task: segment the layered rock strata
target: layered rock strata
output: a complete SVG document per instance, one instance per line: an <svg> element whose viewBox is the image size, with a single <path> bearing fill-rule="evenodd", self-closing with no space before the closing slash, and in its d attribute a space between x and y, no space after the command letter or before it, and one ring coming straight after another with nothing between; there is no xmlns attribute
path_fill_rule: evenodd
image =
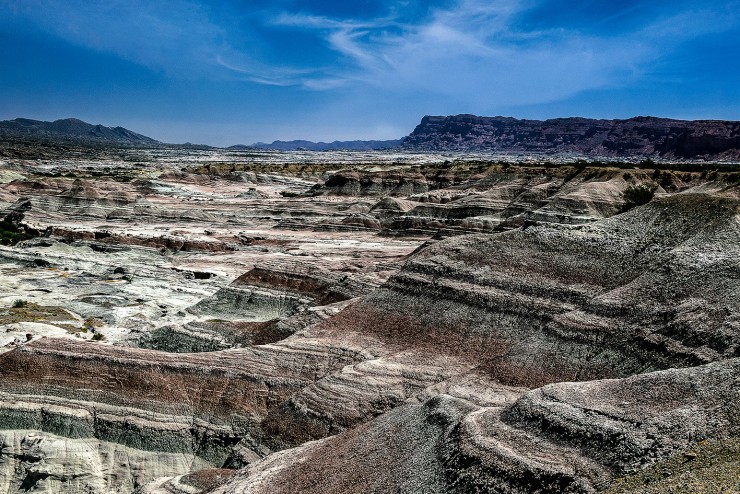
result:
<svg viewBox="0 0 740 494"><path fill-rule="evenodd" d="M260 425L268 410L321 375L357 360L357 351L306 344L299 346L268 347L208 353L171 355L167 353L47 338L1 355L0 385L5 394L0 409L0 422L5 430L43 432L42 440L86 439L89 449L102 448L102 444L118 444L144 456L148 452L170 454L194 464L204 466L243 465L267 453ZM7 467L15 476L6 482L20 481L20 487L75 492L64 484L68 478L63 474L38 475L35 465L26 463L18 445L10 444L4 454ZM111 465L111 476L102 480L102 489L131 491L133 478L151 480L159 469L153 468L137 474L124 465Z"/></svg>
<svg viewBox="0 0 740 494"><path fill-rule="evenodd" d="M248 468L210 492L217 493L341 493L422 492L426 493L473 492L549 493L593 493L609 485L615 476L631 472L681 451L700 440L734 437L740 432L740 384L737 379L740 360L734 359L698 367L654 372L622 379L548 385L512 399L512 390L489 384L480 394L489 398L485 403L467 388L454 388L418 404L406 404L348 432L272 455Z"/></svg>
<svg viewBox="0 0 740 494"><path fill-rule="evenodd" d="M617 478L675 458L705 439L720 441L738 436L738 248L740 208L736 174L721 172L664 171L597 166L464 162L404 165L390 160L358 164L232 162L204 152L139 165L98 163L100 176L84 165L38 163L9 166L0 199L42 236L0 248L0 436L0 485L8 492L298 492L593 492L605 489ZM627 202L623 192L640 186L656 195L643 206Z"/></svg>

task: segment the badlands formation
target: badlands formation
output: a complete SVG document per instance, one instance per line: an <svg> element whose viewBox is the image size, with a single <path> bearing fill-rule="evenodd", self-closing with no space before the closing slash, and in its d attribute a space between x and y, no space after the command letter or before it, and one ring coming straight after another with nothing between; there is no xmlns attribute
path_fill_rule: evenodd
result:
<svg viewBox="0 0 740 494"><path fill-rule="evenodd" d="M284 153L249 150L160 149L7 158L0 165L0 493L471 493L738 492L740 452L740 173L681 165L518 162L401 153Z"/></svg>

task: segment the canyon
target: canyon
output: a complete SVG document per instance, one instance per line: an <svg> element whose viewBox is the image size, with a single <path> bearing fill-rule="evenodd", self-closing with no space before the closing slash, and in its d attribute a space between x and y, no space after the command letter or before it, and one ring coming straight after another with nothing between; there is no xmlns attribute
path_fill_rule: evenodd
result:
<svg viewBox="0 0 740 494"><path fill-rule="evenodd" d="M735 164L676 161L588 161L578 158L448 153L435 136L451 134L454 121L429 118L396 150L323 153L157 146L7 146L0 168L0 492L168 494L221 493L551 493L636 492L635 483L654 492L734 492L740 460L740 174ZM707 156L734 157L717 143L737 138L737 128L709 142ZM645 155L683 153L652 148ZM575 149L576 138L553 149ZM686 137L682 150L699 149ZM494 123L470 120L479 129Z"/></svg>

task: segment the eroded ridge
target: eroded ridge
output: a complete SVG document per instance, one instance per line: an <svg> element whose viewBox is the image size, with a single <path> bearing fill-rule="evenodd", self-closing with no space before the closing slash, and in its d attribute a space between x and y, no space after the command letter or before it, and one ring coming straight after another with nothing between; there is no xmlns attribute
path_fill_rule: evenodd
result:
<svg viewBox="0 0 740 494"><path fill-rule="evenodd" d="M279 163L263 152L264 163L208 153L155 158L136 167L114 163L98 175L67 163L36 162L6 167L0 193L12 245L0 247L3 308L0 313L0 492L128 492L147 493L242 492L599 492L619 478L674 459L704 441L734 440L738 435L739 283L740 202L735 174L576 165L526 165L475 160L450 163L417 155L362 163ZM644 205L633 201L626 190L649 191Z"/></svg>

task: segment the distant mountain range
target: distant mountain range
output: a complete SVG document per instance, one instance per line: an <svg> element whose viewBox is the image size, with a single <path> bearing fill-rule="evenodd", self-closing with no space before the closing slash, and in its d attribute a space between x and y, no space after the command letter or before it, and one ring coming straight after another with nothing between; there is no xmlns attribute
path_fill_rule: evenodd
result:
<svg viewBox="0 0 740 494"><path fill-rule="evenodd" d="M342 141L334 141L330 143L309 141L305 140L279 141L274 141L270 144L261 142L253 144L251 148L267 149L287 151L301 150L316 151L326 151L347 150L356 151L379 150L397 148L402 142L401 138L396 140L364 140ZM232 148L239 148L244 146L232 146Z"/></svg>
<svg viewBox="0 0 740 494"><path fill-rule="evenodd" d="M581 118L562 118L547 120L523 120L507 117L482 117L471 115L425 116L411 134L402 141L402 149L414 151L485 151L502 153L573 154L577 155L626 157L633 156L651 156L669 158L683 158L740 159L740 122L711 120L686 121L651 117L638 117L622 120L601 120Z"/></svg>
<svg viewBox="0 0 740 494"><path fill-rule="evenodd" d="M34 139L87 141L97 143L140 145L159 145L161 142L122 127L107 127L99 124L95 125L73 118L63 119L51 122L19 118L0 121L0 138Z"/></svg>
<svg viewBox="0 0 740 494"><path fill-rule="evenodd" d="M516 154L572 155L590 157L651 157L673 159L685 159L740 160L740 121L700 120L692 121L647 117L637 117L621 120L607 120L580 118L562 118L546 120L522 120L509 117L483 117L471 115L450 116L425 116L409 136L396 140L365 140L322 142L299 140L233 146L227 149L255 149L327 151L346 150L360 151L394 149L416 152L491 152L503 154ZM98 145L126 145L146 147L164 145L158 141L124 128L90 124L73 118L49 122L19 118L0 122L0 142L46 141ZM209 146L181 145L201 149Z"/></svg>

